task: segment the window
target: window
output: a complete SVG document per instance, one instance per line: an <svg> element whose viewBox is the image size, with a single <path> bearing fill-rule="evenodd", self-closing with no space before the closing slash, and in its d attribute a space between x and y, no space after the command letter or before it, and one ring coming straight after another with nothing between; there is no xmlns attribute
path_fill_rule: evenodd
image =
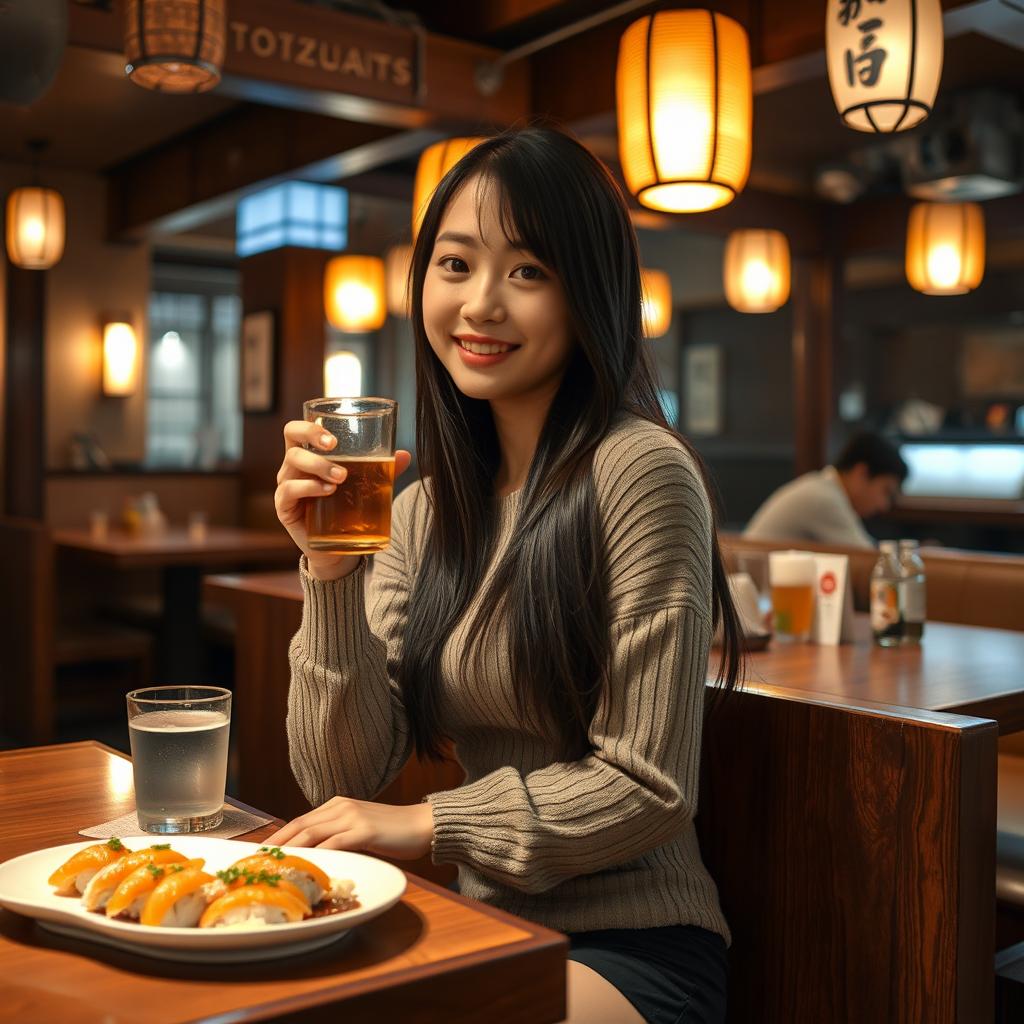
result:
<svg viewBox="0 0 1024 1024"><path fill-rule="evenodd" d="M149 313L149 348L147 396L147 465L162 467L209 469L240 460L243 423L239 398L239 341L241 308L237 273L226 269L156 264Z"/></svg>

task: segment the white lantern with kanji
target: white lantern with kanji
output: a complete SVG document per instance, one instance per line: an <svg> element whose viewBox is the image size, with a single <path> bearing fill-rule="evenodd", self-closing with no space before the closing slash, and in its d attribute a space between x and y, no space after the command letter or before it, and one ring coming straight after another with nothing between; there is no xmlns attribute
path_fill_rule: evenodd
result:
<svg viewBox="0 0 1024 1024"><path fill-rule="evenodd" d="M908 129L922 122L931 112L938 89L943 59L943 21L940 0L827 0L826 45L829 80L836 106L844 122L850 127L865 132L890 133Z"/></svg>

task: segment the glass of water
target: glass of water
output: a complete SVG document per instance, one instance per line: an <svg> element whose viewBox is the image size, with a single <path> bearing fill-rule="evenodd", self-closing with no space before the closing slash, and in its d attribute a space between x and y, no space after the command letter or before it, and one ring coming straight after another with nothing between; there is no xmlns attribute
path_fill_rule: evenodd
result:
<svg viewBox="0 0 1024 1024"><path fill-rule="evenodd" d="M126 694L138 822L141 830L152 833L179 833L204 832L222 824L227 767L231 698L230 690L212 686L158 686L134 690Z"/></svg>

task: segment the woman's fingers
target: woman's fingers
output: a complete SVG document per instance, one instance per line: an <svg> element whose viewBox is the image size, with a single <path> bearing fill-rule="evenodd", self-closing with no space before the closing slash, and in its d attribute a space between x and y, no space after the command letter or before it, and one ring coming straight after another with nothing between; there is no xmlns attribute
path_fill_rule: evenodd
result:
<svg viewBox="0 0 1024 1024"><path fill-rule="evenodd" d="M336 446L336 438L317 424L305 421L288 421L284 427L285 450L298 446L307 445L320 450L329 451Z"/></svg>
<svg viewBox="0 0 1024 1024"><path fill-rule="evenodd" d="M289 479L280 484L275 493L275 508L279 514L285 514L293 510L301 500L309 498L322 497L333 492L337 488L334 483L326 482L316 478Z"/></svg>
<svg viewBox="0 0 1024 1024"><path fill-rule="evenodd" d="M408 468L411 462L411 454L405 450L397 450L395 457L395 475L398 476Z"/></svg>
<svg viewBox="0 0 1024 1024"><path fill-rule="evenodd" d="M328 821L309 825L298 832L287 841L287 845L302 847L312 847L337 834L346 831L347 827L344 823Z"/></svg>
<svg viewBox="0 0 1024 1024"><path fill-rule="evenodd" d="M358 828L349 828L351 829L340 830L329 836L317 844L317 848L339 850L362 850L366 849L371 838L367 830Z"/></svg>
<svg viewBox="0 0 1024 1024"><path fill-rule="evenodd" d="M291 820L263 841L263 845L282 845L303 829L334 817L338 814L339 806L344 803L344 797L334 796L324 803Z"/></svg>
<svg viewBox="0 0 1024 1024"><path fill-rule="evenodd" d="M294 477L316 476L327 482L340 483L347 477L347 469L322 456L299 447L291 447L286 452L278 477L278 483Z"/></svg>

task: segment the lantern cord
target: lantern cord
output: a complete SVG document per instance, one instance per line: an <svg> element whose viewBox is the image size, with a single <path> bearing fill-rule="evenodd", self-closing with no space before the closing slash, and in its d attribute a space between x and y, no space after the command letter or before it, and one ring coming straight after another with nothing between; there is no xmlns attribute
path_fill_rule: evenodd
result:
<svg viewBox="0 0 1024 1024"><path fill-rule="evenodd" d="M653 0L626 0L615 5L556 30L502 54L493 61L485 61L478 64L475 75L477 90L484 96L492 96L502 84L505 69L508 65L554 45L613 19L625 16L641 8L651 6Z"/></svg>
<svg viewBox="0 0 1024 1024"><path fill-rule="evenodd" d="M31 155L30 160L31 186L39 186L39 165L41 156L49 146L49 140L38 138L28 140L27 145Z"/></svg>

